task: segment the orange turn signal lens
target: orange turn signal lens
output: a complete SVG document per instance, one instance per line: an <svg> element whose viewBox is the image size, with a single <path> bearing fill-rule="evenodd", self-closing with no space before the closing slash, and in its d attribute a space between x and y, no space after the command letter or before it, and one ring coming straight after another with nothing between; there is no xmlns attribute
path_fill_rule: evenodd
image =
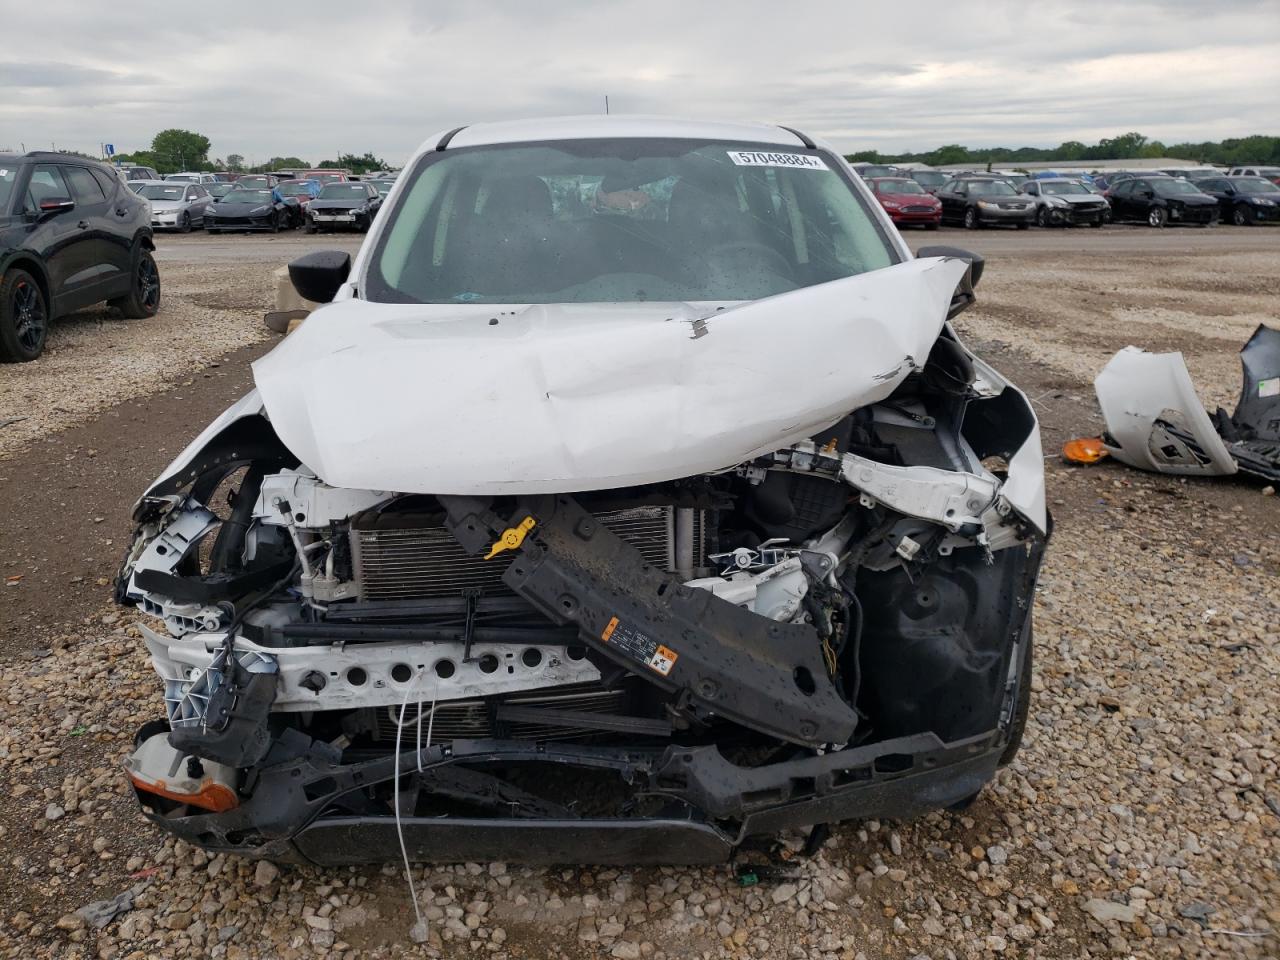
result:
<svg viewBox="0 0 1280 960"><path fill-rule="evenodd" d="M1062 450L1062 455L1065 460L1071 463L1082 464L1090 464L1095 463L1107 456L1107 451L1101 438L1079 438L1070 440L1065 443Z"/></svg>

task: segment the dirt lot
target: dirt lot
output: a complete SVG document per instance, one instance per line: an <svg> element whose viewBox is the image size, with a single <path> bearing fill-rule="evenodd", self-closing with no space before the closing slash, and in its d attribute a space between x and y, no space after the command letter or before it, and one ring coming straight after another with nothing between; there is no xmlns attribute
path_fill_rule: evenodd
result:
<svg viewBox="0 0 1280 960"><path fill-rule="evenodd" d="M1207 957L1280 957L1280 785L1276 785L1280 714L1280 501L1247 481L1181 482L1112 465L1070 469L1054 456L1063 439L1100 429L1090 381L1108 357L1126 344L1182 351L1207 404L1232 404L1240 383L1236 351L1258 322L1280 323L1280 230L1219 229L913 233L913 244L954 243L988 255L979 306L960 320L966 339L1034 398L1045 436L1050 504L1058 524L1038 596L1035 695L1019 759L969 810L910 822L843 824L816 858L789 857L790 879L744 889L723 869L538 870L488 863L418 870L431 936L425 947L408 940L413 911L396 867L334 870L276 868L203 854L165 840L138 817L117 773L136 726L160 713L160 691L126 612L109 607L106 587L129 531L128 510L145 483L250 382L246 363L267 348L260 325L273 269L308 247L355 244L331 238L163 238L159 255L167 296L160 316L144 323L88 312L60 325L40 363L0 369L0 424L0 458L0 795L0 953L13 957L311 957L315 956L670 957ZM100 932L85 928L74 909L133 889L134 906Z"/></svg>

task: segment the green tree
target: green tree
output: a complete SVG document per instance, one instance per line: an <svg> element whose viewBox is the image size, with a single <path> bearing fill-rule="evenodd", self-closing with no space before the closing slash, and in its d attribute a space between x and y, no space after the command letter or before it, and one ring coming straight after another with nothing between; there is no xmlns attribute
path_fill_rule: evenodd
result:
<svg viewBox="0 0 1280 960"><path fill-rule="evenodd" d="M1052 151L1053 155L1050 159L1054 160L1069 161L1075 161L1082 158L1086 149L1085 143L1073 140L1062 143L1056 150Z"/></svg>
<svg viewBox="0 0 1280 960"><path fill-rule="evenodd" d="M375 157L370 151L361 156L357 156L353 154L340 154L336 161L324 160L318 165L318 169L346 169L355 174L362 174L374 171L387 169L387 164L385 160Z"/></svg>
<svg viewBox="0 0 1280 960"><path fill-rule="evenodd" d="M151 151L155 156L158 170L163 173L170 173L185 170L201 170L209 167L208 158L210 143L208 138L195 132L172 128L157 133L153 139Z"/></svg>
<svg viewBox="0 0 1280 960"><path fill-rule="evenodd" d="M308 169L312 166L305 160L295 157L277 157L271 158L263 164L257 165L252 168L252 172L258 173L284 169Z"/></svg>
<svg viewBox="0 0 1280 960"><path fill-rule="evenodd" d="M228 172L241 172L244 168L244 159L243 155L234 153L228 155L226 160Z"/></svg>
<svg viewBox="0 0 1280 960"><path fill-rule="evenodd" d="M157 167L157 161L155 156L151 151L141 150L131 153L117 154L111 159L121 164L145 166L155 168Z"/></svg>
<svg viewBox="0 0 1280 960"><path fill-rule="evenodd" d="M968 163L974 158L968 148L957 144L942 146L928 154L926 161L933 166Z"/></svg>

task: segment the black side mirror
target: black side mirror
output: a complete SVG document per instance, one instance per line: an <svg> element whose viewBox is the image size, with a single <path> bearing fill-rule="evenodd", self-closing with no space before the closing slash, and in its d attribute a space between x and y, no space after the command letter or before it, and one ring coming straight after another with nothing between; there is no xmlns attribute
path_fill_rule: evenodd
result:
<svg viewBox="0 0 1280 960"><path fill-rule="evenodd" d="M966 260L970 265L970 273L972 285L976 287L983 273L985 261L981 255L960 248L943 245L921 247L916 254L917 259L944 257L956 258Z"/></svg>
<svg viewBox="0 0 1280 960"><path fill-rule="evenodd" d="M976 302L974 290L981 278L985 264L984 258L978 254L951 246L927 246L919 249L916 254L917 259L941 257L961 259L968 262L969 267L954 291L947 315L948 322Z"/></svg>
<svg viewBox="0 0 1280 960"><path fill-rule="evenodd" d="M304 255L290 263L288 269L291 282L297 293L306 300L318 303L328 303L332 301L338 290L349 276L351 261L350 254L344 251L318 251Z"/></svg>
<svg viewBox="0 0 1280 960"><path fill-rule="evenodd" d="M55 196L45 198L39 202L39 219L43 221L59 214L75 209L75 202L68 197Z"/></svg>

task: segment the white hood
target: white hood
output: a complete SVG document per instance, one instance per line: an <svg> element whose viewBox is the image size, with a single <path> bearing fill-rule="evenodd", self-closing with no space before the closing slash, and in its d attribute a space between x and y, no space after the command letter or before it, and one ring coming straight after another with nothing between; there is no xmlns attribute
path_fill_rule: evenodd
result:
<svg viewBox="0 0 1280 960"><path fill-rule="evenodd" d="M333 486L437 494L547 493L614 488L718 471L811 435L853 410L887 397L912 370L922 366L943 325L952 295L967 265L957 259L926 259L718 310L689 304L570 304L522 306L404 305L345 300L320 308L276 349L252 366L265 408L281 440L317 475Z"/></svg>

